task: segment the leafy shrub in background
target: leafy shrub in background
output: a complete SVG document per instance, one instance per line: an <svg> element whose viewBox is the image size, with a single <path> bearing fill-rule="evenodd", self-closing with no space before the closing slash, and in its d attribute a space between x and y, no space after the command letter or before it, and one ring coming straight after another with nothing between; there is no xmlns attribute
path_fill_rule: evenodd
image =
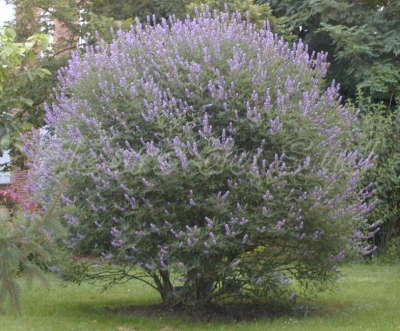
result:
<svg viewBox="0 0 400 331"><path fill-rule="evenodd" d="M41 203L46 204L61 180L58 174L64 172L65 159L74 158L73 166L68 170L69 184L63 194L62 204L75 207L64 217L71 237L65 242L75 253L102 257L111 264L127 266L121 278L140 278L156 288L165 302L201 303L229 295L248 300L286 299L295 297L291 283L303 289L323 288L337 277L336 266L355 245L368 254L369 248L362 247L364 216L371 208L369 187L359 188L361 176L371 165L371 155L365 159L350 147L357 132L355 113L340 104L336 85L320 92L319 85L327 70L326 54L320 53L310 57L304 44L300 43L289 46L267 29L257 31L253 25L244 23L239 15L217 14L202 11L193 19L165 22L156 26L136 24L129 32L116 31L113 42L87 49L84 55L76 53L59 75L60 88L54 93L54 102L47 110L47 122L53 133L27 147L27 153L36 160L32 166L30 187ZM179 295L172 289L179 279L183 288ZM104 280L104 273L99 272L92 277ZM116 281L116 276L111 271L109 281Z"/></svg>
<svg viewBox="0 0 400 331"><path fill-rule="evenodd" d="M27 38L25 43L17 42L18 38L15 30L10 27L0 27L0 116L0 155L2 156L4 150L9 150L13 159L14 166L20 163L24 159L19 155L22 148L20 134L30 130L32 126L26 119L26 117L20 115L15 109L22 109L27 106L31 106L33 102L26 94L26 88L50 75L48 70L37 65L37 50L45 51L49 44L49 36L37 33ZM11 164L0 164L2 171L9 168Z"/></svg>
<svg viewBox="0 0 400 331"><path fill-rule="evenodd" d="M399 145L400 133L400 107L398 106L389 111L385 105L374 103L359 94L355 104L360 108L362 114L361 119L361 125L365 139L358 141L358 146L360 150L364 152L373 149L376 155L376 159L373 168L367 172L363 183L372 182L373 186L376 191L376 198L379 200L377 205L368 216L369 222L373 228L378 222L381 229L374 238L374 242L379 248L380 253L383 253L390 248L389 255L393 255L393 260L400 258L399 249L398 236L400 232L400 212L399 208L400 194L400 149Z"/></svg>
<svg viewBox="0 0 400 331"><path fill-rule="evenodd" d="M292 28L292 32L309 44L310 49L316 51L323 50L329 53L331 65L328 76L336 79L342 85L341 94L355 101L357 94L357 89L362 89L363 93L376 101L382 101L390 108L398 104L400 93L400 64L398 58L400 51L400 43L398 37L400 30L400 1L372 0L353 1L349 0L306 0L302 1L292 0L257 0L259 4L268 3L276 17L280 17L287 26Z"/></svg>

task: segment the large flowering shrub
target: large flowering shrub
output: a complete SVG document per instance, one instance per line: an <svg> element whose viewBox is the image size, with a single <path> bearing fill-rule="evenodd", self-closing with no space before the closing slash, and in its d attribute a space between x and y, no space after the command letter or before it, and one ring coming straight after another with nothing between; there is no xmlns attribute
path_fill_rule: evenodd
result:
<svg viewBox="0 0 400 331"><path fill-rule="evenodd" d="M326 54L320 53L310 57L304 44L300 43L290 46L267 29L258 31L239 17L199 12L193 20L164 22L156 26L136 24L129 32L117 31L111 45L103 44L76 54L59 74L60 87L54 94L54 102L47 110L47 121L52 133L30 148L32 157L36 157L31 173L31 188L41 203L46 204L65 176L66 160L72 157L74 161L67 173L69 184L63 194L63 204L73 206L65 217L71 235L66 243L74 252L101 256L115 265L137 266L124 270L126 278L145 273L164 300L205 301L228 294L246 298L295 297L291 284L296 279L296 288L327 284L337 276L336 266L361 235L363 216L370 208L368 188L358 186L363 171L371 166L371 157L364 159L350 147L356 133L356 114L340 104L336 85L321 92L318 85L327 71ZM179 277L184 292L175 294L172 287Z"/></svg>

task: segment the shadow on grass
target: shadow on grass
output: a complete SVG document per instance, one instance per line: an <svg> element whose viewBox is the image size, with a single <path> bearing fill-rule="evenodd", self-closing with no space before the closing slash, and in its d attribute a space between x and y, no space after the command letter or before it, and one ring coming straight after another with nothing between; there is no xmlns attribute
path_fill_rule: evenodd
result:
<svg viewBox="0 0 400 331"><path fill-rule="evenodd" d="M217 322L226 323L244 321L242 322L265 320L273 320L279 318L294 318L299 319L317 317L333 317L348 312L353 312L361 307L351 298L342 296L338 297L336 293L327 293L299 301L293 306L289 306L279 303L259 304L239 303L235 302L227 303L210 303L204 306L195 306L187 307L176 305L167 305L160 302L153 292L144 291L142 287L130 286L129 289L123 288L117 292L107 291L102 294L84 291L78 292L59 303L58 309L69 315L89 316L94 319L102 317L158 319L181 320L187 322L212 323ZM132 297L125 296L131 290Z"/></svg>
<svg viewBox="0 0 400 331"><path fill-rule="evenodd" d="M241 321L246 322L262 320L273 320L277 318L288 317L292 317L297 319L306 318L317 316L332 316L339 314L345 310L353 310L354 306L351 303L347 304L342 302L335 304L330 303L328 304L320 303L318 307L314 306L298 304L290 307L281 305L277 303L263 304L226 303L222 304L212 303L202 307L186 307L174 305L159 304L141 305L135 305L123 308L110 306L104 308L108 313L117 316L144 317L145 318L182 320L189 322L211 323L215 322L232 323Z"/></svg>

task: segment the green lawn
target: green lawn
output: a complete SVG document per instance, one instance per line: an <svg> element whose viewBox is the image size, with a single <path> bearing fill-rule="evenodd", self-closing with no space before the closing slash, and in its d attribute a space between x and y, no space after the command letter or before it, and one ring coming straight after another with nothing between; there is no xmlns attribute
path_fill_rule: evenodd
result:
<svg viewBox="0 0 400 331"><path fill-rule="evenodd" d="M121 309L136 305L149 304L158 302L158 297L152 290L137 283L129 283L116 287L105 293L98 293L97 288L87 285L62 287L56 280L52 281L52 287L49 292L43 285L37 284L30 291L25 291L22 300L22 315L16 316L11 314L0 316L0 331L46 331L61 330L70 331L74 330L97 331L138 331L155 330L166 331L227 330L244 331L305 330L309 331L338 330L388 331L393 330L400 330L400 266L353 265L344 268L345 277L339 281L341 289L335 293L323 293L311 302L305 303L316 308L306 313L276 318L266 318L250 322L235 322L225 323L219 322L207 323L191 322L185 319L137 317L132 315L117 313Z"/></svg>

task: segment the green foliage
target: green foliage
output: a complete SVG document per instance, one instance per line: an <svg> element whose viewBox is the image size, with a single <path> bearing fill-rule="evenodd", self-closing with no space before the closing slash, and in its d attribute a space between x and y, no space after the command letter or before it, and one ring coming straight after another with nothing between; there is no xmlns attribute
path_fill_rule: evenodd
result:
<svg viewBox="0 0 400 331"><path fill-rule="evenodd" d="M376 254L374 254L368 262L373 264L382 265L399 265L400 263L400 240L398 236L392 238L388 241L385 249L381 251Z"/></svg>
<svg viewBox="0 0 400 331"><path fill-rule="evenodd" d="M275 15L279 17L286 17L286 23L296 31L299 38L309 45L310 51L329 51L331 66L328 77L330 79L336 79L341 85L342 92L346 97L355 98L356 94L356 87L361 88L366 96L370 96L374 101L382 101L387 105L393 105L400 95L400 65L398 59L400 52L400 1L356 1L307 0L303 1L291 0L273 0L269 2ZM262 3L266 1L258 1Z"/></svg>
<svg viewBox="0 0 400 331"><path fill-rule="evenodd" d="M392 110L388 110L386 106L381 104L372 103L370 99L366 98L359 94L356 105L360 108L362 112L361 121L365 139L358 141L359 148L364 151L372 150L376 153L377 157L374 163L374 167L368 172L364 183L372 183L377 192L378 203L369 216L369 220L370 224L378 224L375 222L382 222L380 226L381 230L377 233L374 240L379 247L383 251L396 241L400 232L400 211L399 207L400 199L400 147L399 143L400 137L400 105Z"/></svg>
<svg viewBox="0 0 400 331"><path fill-rule="evenodd" d="M50 248L55 237L63 233L63 228L56 220L58 215L55 208L65 187L63 187L54 201L47 209L44 213L17 210L10 219L0 218L0 308L4 311L2 306L8 299L15 313L20 312L20 286L17 280L17 274L22 271L26 279L31 283L34 277L38 278L46 284L47 283L43 272L35 262L39 256L41 260L50 258Z"/></svg>
<svg viewBox="0 0 400 331"><path fill-rule="evenodd" d="M78 2L74 0L51 1L41 0L28 1L24 0L6 0L6 2L12 4L16 9L17 18L12 26L17 33L16 41L23 42L33 35L40 33L49 36L54 34L54 23L56 19L60 23L61 27L69 32L62 37L57 39L57 43L52 45L41 52L41 56L36 56L36 66L46 71L47 75L38 78L28 84L20 84L17 80L15 86L15 91L29 100L29 103L23 103L18 106L19 111L14 116L15 121L27 123L27 126L38 128L44 126L44 116L43 105L48 99L49 94L56 84L56 78L58 69L65 64L71 51L75 49L80 36L85 34L83 27L79 23L79 11ZM11 141L10 147L13 158L13 166L24 167L25 158L19 151L15 143Z"/></svg>
<svg viewBox="0 0 400 331"><path fill-rule="evenodd" d="M15 115L16 109L20 109L26 106L30 106L34 103L28 96L23 93L23 89L46 76L50 74L49 70L37 66L37 50L45 51L49 43L49 36L42 34L35 34L28 38L26 42L17 42L17 34L13 28L7 28L0 28L0 97L1 101L0 108L0 153L11 146L20 148L20 133L25 132L30 128L30 124L23 118L18 119Z"/></svg>
<svg viewBox="0 0 400 331"><path fill-rule="evenodd" d="M90 10L95 14L100 16L111 17L116 20L123 21L129 19L133 19L137 17L141 20L146 20L146 17L154 15L159 19L163 17L166 18L172 15L182 16L185 12L185 5L183 0L172 0L168 1L162 0L129 0L114 2L116 1L104 0L95 0L90 3Z"/></svg>

